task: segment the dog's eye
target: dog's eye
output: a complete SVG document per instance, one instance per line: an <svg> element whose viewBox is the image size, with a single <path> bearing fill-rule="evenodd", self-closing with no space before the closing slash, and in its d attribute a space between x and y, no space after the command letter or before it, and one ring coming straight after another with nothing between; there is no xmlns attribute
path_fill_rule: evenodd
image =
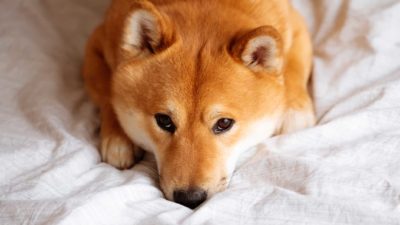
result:
<svg viewBox="0 0 400 225"><path fill-rule="evenodd" d="M154 115L158 126L162 129L170 133L174 133L176 129L176 127L173 122L171 118L167 115L159 113L158 113Z"/></svg>
<svg viewBox="0 0 400 225"><path fill-rule="evenodd" d="M213 127L212 129L215 135L216 134L220 134L227 131L231 129L235 121L233 119L225 118L221 118L223 119L219 119Z"/></svg>

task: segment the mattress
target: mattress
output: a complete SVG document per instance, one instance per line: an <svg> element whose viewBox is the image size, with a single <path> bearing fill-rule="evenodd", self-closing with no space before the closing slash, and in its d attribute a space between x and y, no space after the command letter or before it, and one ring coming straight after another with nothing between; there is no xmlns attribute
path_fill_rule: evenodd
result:
<svg viewBox="0 0 400 225"><path fill-rule="evenodd" d="M97 150L99 142L97 134L98 120L96 109L85 93L80 72L85 42L89 34L100 21L109 2L105 0L1 0L0 5L0 224L8 225L19 224L113 224L286 224L336 224L385 225L400 224L400 2L396 0L292 0L293 4L304 16L311 31L314 45L314 69L310 88L314 99L318 122L316 126L302 131L270 138L252 149L254 153L238 164L228 189L214 196L194 210L164 199L158 185L155 163L150 155L132 169L121 171L101 162Z"/></svg>

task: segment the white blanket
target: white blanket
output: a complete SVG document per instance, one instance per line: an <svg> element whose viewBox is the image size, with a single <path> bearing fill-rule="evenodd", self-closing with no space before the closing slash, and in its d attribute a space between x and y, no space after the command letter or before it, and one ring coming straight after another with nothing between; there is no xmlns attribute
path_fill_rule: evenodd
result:
<svg viewBox="0 0 400 225"><path fill-rule="evenodd" d="M0 5L0 224L69 224L98 225L141 224L336 224L385 225L400 224L400 2L396 0L293 0L295 5L307 19L313 35L315 55L312 89L316 105L318 125L310 129L269 139L256 148L256 154L238 167L227 190L216 195L194 211L164 199L158 187L154 163L150 158L130 170L120 171L100 162L97 150L98 140L96 133L98 122L95 109L83 90L80 72L84 44L89 34L101 18L108 0L1 0Z"/></svg>

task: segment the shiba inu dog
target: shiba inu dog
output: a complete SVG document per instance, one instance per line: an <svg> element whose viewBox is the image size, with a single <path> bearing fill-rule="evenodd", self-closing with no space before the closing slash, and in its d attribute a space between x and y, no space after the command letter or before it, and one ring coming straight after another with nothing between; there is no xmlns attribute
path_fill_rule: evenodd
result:
<svg viewBox="0 0 400 225"><path fill-rule="evenodd" d="M100 109L101 123L101 156L103 161L121 169L131 168L140 156L143 149L155 155L160 179L160 186L166 198L194 209L211 195L226 188L235 165L242 152L275 134L291 132L314 125L313 105L307 90L307 83L311 72L312 54L310 38L302 18L292 7L288 0L113 0L103 22L93 33L88 41L83 71L86 88L91 98Z"/></svg>

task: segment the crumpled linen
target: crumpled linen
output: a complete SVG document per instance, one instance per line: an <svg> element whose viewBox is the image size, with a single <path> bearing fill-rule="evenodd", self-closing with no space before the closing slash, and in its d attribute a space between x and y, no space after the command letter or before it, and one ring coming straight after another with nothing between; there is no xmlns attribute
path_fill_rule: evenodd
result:
<svg viewBox="0 0 400 225"><path fill-rule="evenodd" d="M158 186L154 160L150 156L131 170L121 171L101 162L97 151L98 139L96 133L98 122L96 111L84 91L80 71L85 41L95 25L99 23L108 4L107 0L2 0L0 6L0 225L23 224L215 224L336 224L385 225L400 224L399 194L400 190L400 57L400 2L396 0L322 0L318 1L294 0L293 4L305 16L313 37L315 56L311 89L315 101L318 123L315 127L291 134L274 137L255 147L255 154L238 166L226 191L217 194L195 210L165 200Z"/></svg>

